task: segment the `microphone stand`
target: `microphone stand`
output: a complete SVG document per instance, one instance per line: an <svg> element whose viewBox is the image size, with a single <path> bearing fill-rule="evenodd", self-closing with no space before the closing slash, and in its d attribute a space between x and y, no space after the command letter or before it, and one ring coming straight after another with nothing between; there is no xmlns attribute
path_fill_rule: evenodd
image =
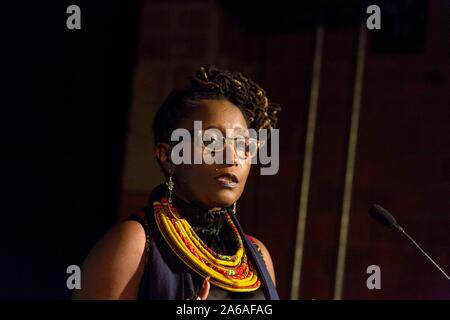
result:
<svg viewBox="0 0 450 320"><path fill-rule="evenodd" d="M447 275L445 271L441 269L437 263L419 246L416 242L402 227L397 224L394 224L395 228L408 238L415 246L418 249L423 253L444 276L450 281L450 279L449 275Z"/></svg>

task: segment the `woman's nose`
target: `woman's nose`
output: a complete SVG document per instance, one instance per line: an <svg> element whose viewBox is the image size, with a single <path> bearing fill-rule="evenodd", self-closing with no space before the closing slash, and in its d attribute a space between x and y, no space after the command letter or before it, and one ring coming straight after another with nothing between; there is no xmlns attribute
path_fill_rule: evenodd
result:
<svg viewBox="0 0 450 320"><path fill-rule="evenodd" d="M240 160L238 154L235 142L232 140L227 140L227 142L225 148L225 163L229 165L238 165Z"/></svg>

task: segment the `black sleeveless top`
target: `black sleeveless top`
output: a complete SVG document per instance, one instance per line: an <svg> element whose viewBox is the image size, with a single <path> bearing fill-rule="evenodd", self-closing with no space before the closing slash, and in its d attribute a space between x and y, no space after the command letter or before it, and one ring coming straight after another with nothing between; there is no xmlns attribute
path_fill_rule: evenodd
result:
<svg viewBox="0 0 450 320"><path fill-rule="evenodd" d="M184 264L175 254L162 237L154 219L152 204L154 200L160 200L165 192L165 185L160 185L153 192L146 207L129 217L128 220L135 220L143 225L147 238L147 255L146 264L139 291L139 299L187 299L193 296L201 286L204 279ZM232 255L237 249L235 238L230 227L226 222L226 210L208 210L189 204L173 195L173 202L182 217L186 219L203 242L216 252L226 255ZM265 300L268 291L263 289L265 281L262 281L260 288L251 292L232 292L216 286L211 283L207 300ZM270 278L273 292L275 290ZM263 258L259 250L260 257Z"/></svg>

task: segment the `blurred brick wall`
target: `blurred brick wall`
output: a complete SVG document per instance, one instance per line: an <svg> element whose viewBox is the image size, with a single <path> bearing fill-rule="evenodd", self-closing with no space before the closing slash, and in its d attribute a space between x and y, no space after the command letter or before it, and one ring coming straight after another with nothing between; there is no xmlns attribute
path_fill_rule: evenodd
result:
<svg viewBox="0 0 450 320"><path fill-rule="evenodd" d="M123 192L120 203L119 214L120 220L144 204L151 189L164 180L156 161L153 152L152 121L157 109L167 94L174 88L183 86L188 76L201 65L217 59L218 23L216 16L217 8L213 2L195 2L197 3L144 1L141 12L141 28L138 62L135 69L134 80L133 101L128 133L128 143L125 170L123 181Z"/></svg>
<svg viewBox="0 0 450 320"><path fill-rule="evenodd" d="M367 209L371 203L380 203L393 213L405 228L448 273L450 269L450 181L448 172L450 155L450 105L449 84L450 72L449 57L450 49L449 34L449 3L444 1L429 1L426 43L424 50L416 53L374 53L371 31L368 40L355 171L345 274L344 299L450 299L447 280L402 236L375 224L368 216ZM346 155L357 39L357 30L340 31L328 30L325 39L324 59L311 187L309 213L306 230L306 242L300 297L307 299L329 299L333 298ZM381 290L368 290L366 286L366 268L373 263L381 267Z"/></svg>
<svg viewBox="0 0 450 320"><path fill-rule="evenodd" d="M373 201L385 205L446 270L450 270L450 240L448 234L450 227L450 155L449 44L448 11L448 1L432 1L429 8L425 51L411 54L374 54L369 31L363 91L350 229L345 277L344 297L357 299L450 298L446 282L400 235L385 230L368 219L367 208ZM184 84L188 76L205 63L240 71L263 86L272 100L282 104L283 110L280 116L280 172L274 176L260 176L256 167L252 170L244 195L238 203L238 216L247 232L262 240L270 250L275 265L278 289L283 299L289 298L291 282L307 112L309 99L315 36L313 30L295 33L266 35L251 33L230 16L226 15L215 1L175 2L147 2L143 3L141 25L141 42L134 80L133 106L129 128L127 157L119 219L144 205L149 192L162 178L153 155L151 126L154 113L169 91ZM352 102L358 32L358 27L326 30L306 234L300 299L331 299L333 295L350 115ZM366 288L366 267L371 264L379 264L382 272L382 290L372 292Z"/></svg>
<svg viewBox="0 0 450 320"><path fill-rule="evenodd" d="M449 283L422 255L399 234L384 229L366 218L368 204L378 202L390 210L401 224L446 272L450 272L450 87L450 41L444 39L450 39L450 3L446 1L429 1L426 45L422 53L404 55L394 54L378 55L368 52L362 104L363 109L355 179L355 187L347 261L345 298L383 299L450 299ZM365 268L372 263L380 265L382 272L382 291L368 291L365 286Z"/></svg>

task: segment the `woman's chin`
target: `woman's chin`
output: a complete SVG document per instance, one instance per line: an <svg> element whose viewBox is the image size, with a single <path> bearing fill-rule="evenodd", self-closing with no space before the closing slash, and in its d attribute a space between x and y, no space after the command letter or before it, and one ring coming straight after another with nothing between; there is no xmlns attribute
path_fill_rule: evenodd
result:
<svg viewBox="0 0 450 320"><path fill-rule="evenodd" d="M235 190L222 189L215 194L211 202L211 206L215 208L219 207L223 208L224 207L230 206L232 205L239 199L240 193Z"/></svg>

